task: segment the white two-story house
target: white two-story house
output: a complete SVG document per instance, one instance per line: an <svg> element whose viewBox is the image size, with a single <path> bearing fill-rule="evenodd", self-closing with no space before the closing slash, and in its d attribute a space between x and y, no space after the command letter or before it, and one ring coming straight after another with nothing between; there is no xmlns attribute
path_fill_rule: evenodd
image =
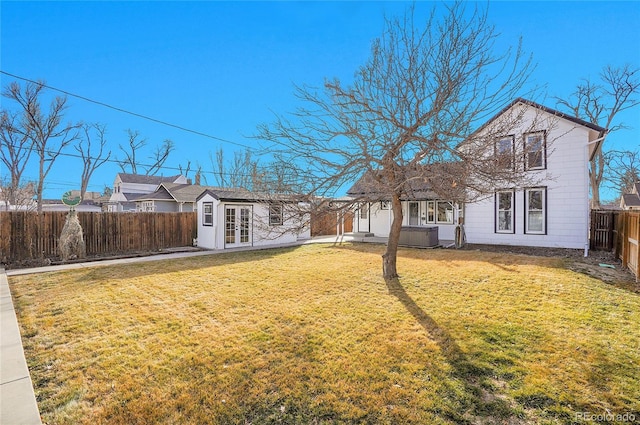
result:
<svg viewBox="0 0 640 425"><path fill-rule="evenodd" d="M437 226L440 240L453 240L462 223L467 243L570 248L588 248L589 222L589 187L588 162L606 134L606 129L527 100L519 98L512 102L475 132L474 137L481 136L483 131L507 117L520 116L519 120L495 140L494 152L489 154L510 158L509 164L531 177L535 184L529 187L497 186L476 201L460 204L442 197L436 197L427 186L414 188L413 195L403 200L403 226ZM354 218L354 231L368 232L378 236L388 236L392 215L388 201L382 200L360 204ZM362 188L370 186L359 181L347 192L353 197L364 195Z"/></svg>

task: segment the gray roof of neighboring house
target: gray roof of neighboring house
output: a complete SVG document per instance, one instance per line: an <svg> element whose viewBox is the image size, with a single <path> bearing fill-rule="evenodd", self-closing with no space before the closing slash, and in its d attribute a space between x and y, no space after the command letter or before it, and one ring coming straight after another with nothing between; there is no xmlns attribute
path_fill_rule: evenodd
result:
<svg viewBox="0 0 640 425"><path fill-rule="evenodd" d="M122 194L128 202L132 202L137 200L142 197L146 196L148 194L140 193L122 193Z"/></svg>
<svg viewBox="0 0 640 425"><path fill-rule="evenodd" d="M136 200L141 201L155 200L164 201L168 200L178 202L188 202L195 203L201 194L206 191L209 191L216 194L218 199L249 200L255 200L257 195L241 188L224 188L189 184L161 183L155 192L148 194L142 194Z"/></svg>
<svg viewBox="0 0 640 425"><path fill-rule="evenodd" d="M138 184L159 184L165 182L173 182L182 176L181 175L167 176L144 175L125 173L118 173L117 175L119 176L122 182Z"/></svg>
<svg viewBox="0 0 640 425"><path fill-rule="evenodd" d="M623 194L622 197L623 197L624 205L628 207L640 207L640 195L636 194Z"/></svg>

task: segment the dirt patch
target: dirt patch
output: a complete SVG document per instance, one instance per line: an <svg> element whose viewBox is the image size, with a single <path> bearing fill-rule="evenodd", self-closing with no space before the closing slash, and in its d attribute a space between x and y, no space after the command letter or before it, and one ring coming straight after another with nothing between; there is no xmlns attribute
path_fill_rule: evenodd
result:
<svg viewBox="0 0 640 425"><path fill-rule="evenodd" d="M474 244L468 244L462 249L469 250L478 250L490 252L500 252L527 255L559 258L564 260L568 269L599 279L606 283L614 285L635 292L640 293L640 284L630 270L623 268L622 263L619 259L615 258L614 253L603 251L590 251L588 256L584 258L584 250L578 249L550 248L515 246L486 245Z"/></svg>

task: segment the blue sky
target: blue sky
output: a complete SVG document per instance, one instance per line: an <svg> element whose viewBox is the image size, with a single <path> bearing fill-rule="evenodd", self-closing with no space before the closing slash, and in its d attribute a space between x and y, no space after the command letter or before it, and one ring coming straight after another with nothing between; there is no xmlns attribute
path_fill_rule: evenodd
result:
<svg viewBox="0 0 640 425"><path fill-rule="evenodd" d="M395 2L18 2L0 1L1 37L0 70L33 80L42 79L52 87L206 134L214 138L196 135L69 96L66 118L72 121L98 122L107 125L110 149L118 156L117 145L127 143L126 129L136 130L149 141L145 156L165 139L173 139L176 149L166 166L198 162L205 172L214 170L208 156L222 146L229 157L244 146L255 147L258 142L251 138L258 124L273 121L273 114L294 111L293 84L321 85L325 78L337 77L347 83L368 56L371 41L382 33L385 15L400 15L409 3ZM604 66L627 64L640 68L640 1L575 2L542 2L496 1L489 4L489 18L501 35L499 47L514 46L521 35L525 51L532 53L537 67L530 84L545 85L546 97L537 100L555 108L554 96L567 96L583 78L596 79ZM46 183L45 197L57 198L67 190L79 188L81 160L67 156L56 163ZM640 146L640 107L619 116L631 129L610 135L608 148L635 149ZM97 170L88 189L98 191L112 184L119 167L113 162ZM418 15L426 15L435 2L417 2ZM38 178L35 162L25 173L26 178ZM1 86L5 86L15 78L0 74ZM165 169L163 175L177 174L177 170ZM210 175L207 183L216 184ZM9 106L3 97L2 107Z"/></svg>

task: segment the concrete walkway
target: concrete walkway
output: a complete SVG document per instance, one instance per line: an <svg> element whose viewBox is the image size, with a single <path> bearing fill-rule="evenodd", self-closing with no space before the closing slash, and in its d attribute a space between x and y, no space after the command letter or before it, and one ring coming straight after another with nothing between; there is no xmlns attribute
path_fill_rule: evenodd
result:
<svg viewBox="0 0 640 425"><path fill-rule="evenodd" d="M15 425L42 424L29 372L23 350L22 341L5 271L0 268L0 295L1 299L0 324L0 424Z"/></svg>

